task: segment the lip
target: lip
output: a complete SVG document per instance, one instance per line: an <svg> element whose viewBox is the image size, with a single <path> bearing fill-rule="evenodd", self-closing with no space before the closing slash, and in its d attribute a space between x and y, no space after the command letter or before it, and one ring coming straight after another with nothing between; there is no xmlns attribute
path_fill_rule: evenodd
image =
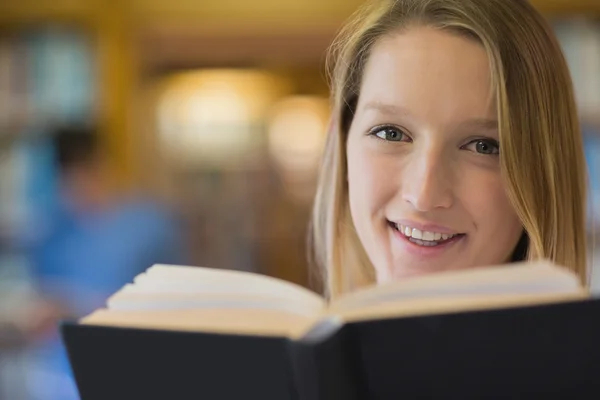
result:
<svg viewBox="0 0 600 400"><path fill-rule="evenodd" d="M392 246L394 247L402 253L410 255L419 259L433 259L437 257L443 256L446 252L460 244L463 243L467 235L463 234L460 234L436 246L421 246L412 242L402 233L390 226L388 226L392 233ZM436 229L441 228L433 225ZM429 225L420 225L424 227Z"/></svg>
<svg viewBox="0 0 600 400"><path fill-rule="evenodd" d="M390 219L389 221L397 224L411 227L422 231L426 231L452 235L461 233L450 228L445 226L428 223L421 223L416 221L404 219L402 220L394 220Z"/></svg>

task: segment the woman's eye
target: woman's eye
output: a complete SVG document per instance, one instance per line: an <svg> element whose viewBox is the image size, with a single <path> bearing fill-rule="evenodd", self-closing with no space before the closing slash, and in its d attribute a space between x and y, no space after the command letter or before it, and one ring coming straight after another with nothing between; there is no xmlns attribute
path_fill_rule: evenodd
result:
<svg viewBox="0 0 600 400"><path fill-rule="evenodd" d="M480 154L487 155L494 155L499 154L499 144L496 140L490 139L479 139L469 143L466 147L466 149L473 151Z"/></svg>
<svg viewBox="0 0 600 400"><path fill-rule="evenodd" d="M399 129L392 127L384 127L382 128L378 128L372 131L372 134L376 136L381 139L388 141L407 141L407 135Z"/></svg>

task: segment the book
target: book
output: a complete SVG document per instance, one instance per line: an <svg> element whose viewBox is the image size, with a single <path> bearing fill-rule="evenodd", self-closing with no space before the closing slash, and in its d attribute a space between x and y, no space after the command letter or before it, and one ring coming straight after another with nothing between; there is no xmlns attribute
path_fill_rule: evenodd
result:
<svg viewBox="0 0 600 400"><path fill-rule="evenodd" d="M238 398L308 400L329 399L448 398L507 398L572 394L599 384L583 380L594 372L600 357L595 341L600 338L599 305L581 285L577 275L546 260L432 274L365 288L329 302L302 286L254 273L196 267L155 265L108 298L106 306L78 320L64 322L61 331L82 400L143 398L148 399L231 399Z"/></svg>

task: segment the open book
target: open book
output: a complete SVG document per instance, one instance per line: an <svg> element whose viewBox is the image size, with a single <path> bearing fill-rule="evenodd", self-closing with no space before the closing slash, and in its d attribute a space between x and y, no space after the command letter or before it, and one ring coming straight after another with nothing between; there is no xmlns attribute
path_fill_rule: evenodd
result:
<svg viewBox="0 0 600 400"><path fill-rule="evenodd" d="M433 274L363 289L328 302L309 290L281 280L250 273L192 267L155 265L109 298L106 306L77 321L64 322L61 331L82 400L178 399L347 400L426 398L430 399L529 398L583 398L600 390L595 366L600 362L600 350L596 344L600 335L600 300L592 299L573 273L544 261Z"/></svg>
<svg viewBox="0 0 600 400"><path fill-rule="evenodd" d="M337 299L329 304L315 293L292 283L253 273L196 267L157 265L150 268L108 299L106 308L98 310L81 320L83 324L112 326L279 336L298 338L317 332L328 331L345 322L402 317L404 316L517 306L581 299L587 297L587 291L580 287L578 278L570 272L547 261L539 261L439 273L367 288Z"/></svg>

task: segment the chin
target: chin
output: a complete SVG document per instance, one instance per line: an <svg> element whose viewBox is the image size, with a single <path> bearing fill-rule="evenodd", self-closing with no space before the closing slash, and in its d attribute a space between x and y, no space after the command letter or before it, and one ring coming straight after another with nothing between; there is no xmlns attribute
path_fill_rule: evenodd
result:
<svg viewBox="0 0 600 400"><path fill-rule="evenodd" d="M383 279L379 282L397 281L410 278L429 275L448 271L475 268L474 266L465 266L463 265L459 267L455 266L449 266L445 264L444 266L438 265L430 265L420 267L413 265L412 266L406 265L395 265L391 266L386 274L382 274Z"/></svg>
<svg viewBox="0 0 600 400"><path fill-rule="evenodd" d="M444 269L440 268L408 268L405 266L401 267L392 267L391 273L389 275L389 279L394 281L406 279L414 277L423 276L433 274L444 271Z"/></svg>

